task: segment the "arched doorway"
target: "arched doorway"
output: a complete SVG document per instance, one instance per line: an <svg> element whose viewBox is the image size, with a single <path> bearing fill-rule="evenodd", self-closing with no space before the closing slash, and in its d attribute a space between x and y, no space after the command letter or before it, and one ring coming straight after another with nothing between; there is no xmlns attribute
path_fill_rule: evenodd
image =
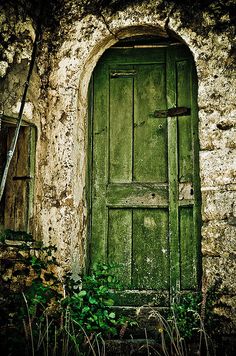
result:
<svg viewBox="0 0 236 356"><path fill-rule="evenodd" d="M194 62L189 49L183 44L169 38L164 40L155 36L146 40L137 38L121 42L106 51L96 66L91 83L90 108L91 153L90 168L91 187L90 202L91 211L90 232L90 264L97 262L115 262L118 266L117 271L124 290L118 294L117 303L124 305L141 305L149 303L156 305L168 305L171 296L177 292L197 289L199 284L200 206L200 195L198 169L198 144L197 81Z"/></svg>

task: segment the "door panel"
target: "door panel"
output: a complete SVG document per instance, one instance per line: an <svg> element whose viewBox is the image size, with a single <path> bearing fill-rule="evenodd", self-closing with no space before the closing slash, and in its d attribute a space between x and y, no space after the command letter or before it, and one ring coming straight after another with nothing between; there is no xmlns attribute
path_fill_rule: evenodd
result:
<svg viewBox="0 0 236 356"><path fill-rule="evenodd" d="M108 261L112 261L114 263L119 264L119 268L117 270L117 275L118 279L122 281L122 285L126 288L131 288L132 264L132 209L109 209L109 221L108 246L107 250L108 254Z"/></svg>
<svg viewBox="0 0 236 356"><path fill-rule="evenodd" d="M94 263L98 261L106 261L107 237L107 212L105 208L106 204L106 200L105 193L107 177L107 169L108 165L106 157L107 153L107 148L104 144L107 140L107 120L103 119L107 117L108 108L107 81L107 72L102 70L102 66L98 65L97 70L94 76L94 92L101 94L95 95L91 104L94 109L93 114L94 119L92 129L93 133L92 144L93 148L92 161L93 182L91 188L91 197L93 209L92 208L93 213L91 227L91 236L94 236L91 240L91 259Z"/></svg>
<svg viewBox="0 0 236 356"><path fill-rule="evenodd" d="M93 80L93 90L91 126L92 135L91 170L91 219L90 258L91 264L101 261L118 263L117 273L124 288L124 292L117 292L117 304L140 305L150 302L155 305L167 304L171 294L181 290L197 289L199 275L198 271L200 204L199 183L198 176L196 88L192 58L188 50L169 47L158 49L112 49L106 52L95 69ZM174 113L170 111L174 107L187 107L183 114Z"/></svg>
<svg viewBox="0 0 236 356"><path fill-rule="evenodd" d="M179 157L178 161L179 163L179 181L182 182L188 181L192 181L193 177L193 168L192 131L192 127L191 116L190 115L186 116L182 116L178 118L178 147ZM190 81L191 73L191 69L189 61L185 60L183 61L179 61L176 63L177 83L177 107L191 107L191 95L192 97Z"/></svg>
<svg viewBox="0 0 236 356"><path fill-rule="evenodd" d="M181 270L181 289L185 290L197 288L197 272L196 268L197 252L197 245L194 237L193 224L193 207L181 207L180 210L180 254L181 264L180 262Z"/></svg>
<svg viewBox="0 0 236 356"><path fill-rule="evenodd" d="M109 99L110 105L109 125L110 123L109 131L110 137L109 136L110 173L109 171L110 182L118 183L119 182L132 182L132 145L133 135L132 131L133 109L133 77L120 77L111 77L110 82L110 95ZM125 71L129 73L129 67L126 67Z"/></svg>
<svg viewBox="0 0 236 356"><path fill-rule="evenodd" d="M133 183L131 184L108 184L106 190L106 202L107 206L131 207L135 208L140 206L145 207L151 207L153 208L158 206L163 207L163 206L168 207L168 190L167 185L162 185L150 183L141 184L139 183Z"/></svg>
<svg viewBox="0 0 236 356"><path fill-rule="evenodd" d="M141 65L135 66L136 72L136 76L134 80L134 176L134 180L138 182L167 182L167 147L166 143L167 135L167 122L166 118L153 118L154 111L158 109L166 109L166 86L165 79L166 75L165 70L165 63L159 64ZM159 159L157 161L157 151L159 155Z"/></svg>
<svg viewBox="0 0 236 356"><path fill-rule="evenodd" d="M135 289L139 289L164 290L168 290L169 286L169 259L168 236L168 211L163 209L135 209L133 212L133 264L132 287Z"/></svg>

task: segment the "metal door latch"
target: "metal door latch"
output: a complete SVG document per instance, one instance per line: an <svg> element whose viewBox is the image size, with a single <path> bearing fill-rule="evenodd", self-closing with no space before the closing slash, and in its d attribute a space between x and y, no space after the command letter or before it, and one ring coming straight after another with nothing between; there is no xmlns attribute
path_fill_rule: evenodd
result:
<svg viewBox="0 0 236 356"><path fill-rule="evenodd" d="M175 108L171 108L166 110L155 110L151 115L150 113L150 117L154 118L158 118L182 116L187 116L191 114L191 109L186 107L179 107Z"/></svg>

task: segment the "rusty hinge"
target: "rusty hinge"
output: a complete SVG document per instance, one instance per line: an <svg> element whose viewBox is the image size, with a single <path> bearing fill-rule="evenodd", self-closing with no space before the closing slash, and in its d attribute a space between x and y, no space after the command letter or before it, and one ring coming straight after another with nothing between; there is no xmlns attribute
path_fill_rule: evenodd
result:
<svg viewBox="0 0 236 356"><path fill-rule="evenodd" d="M155 118L171 117L180 116L187 116L191 114L191 109L186 107L179 107L175 108L171 108L166 110L155 110L152 114L151 112L150 117Z"/></svg>

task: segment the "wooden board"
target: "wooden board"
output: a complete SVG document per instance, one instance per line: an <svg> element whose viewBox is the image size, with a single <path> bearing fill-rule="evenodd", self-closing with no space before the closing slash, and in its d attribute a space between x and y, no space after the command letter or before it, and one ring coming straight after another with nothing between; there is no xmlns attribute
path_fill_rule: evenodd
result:
<svg viewBox="0 0 236 356"><path fill-rule="evenodd" d="M33 214L34 177L35 163L35 152L36 132L35 127L31 126L20 128L19 136L17 142L16 149L10 164L5 190L4 207L4 228L19 231L29 232L31 229L31 221ZM9 148L15 132L15 127L12 125L7 128L7 133L5 139L8 148Z"/></svg>

